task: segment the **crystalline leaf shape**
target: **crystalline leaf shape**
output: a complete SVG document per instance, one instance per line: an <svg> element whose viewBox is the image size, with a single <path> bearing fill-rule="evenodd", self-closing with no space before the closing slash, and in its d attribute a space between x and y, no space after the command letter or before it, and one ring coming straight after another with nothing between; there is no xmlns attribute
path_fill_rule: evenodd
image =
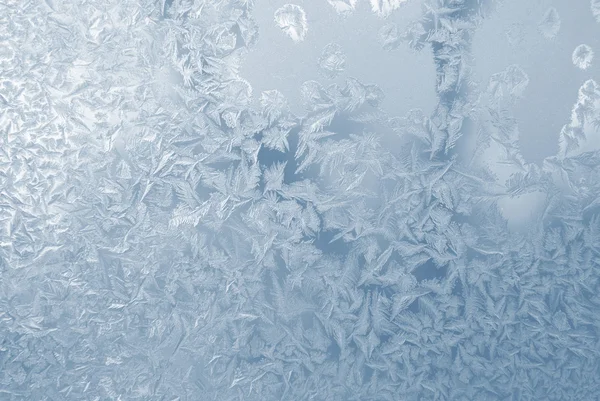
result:
<svg viewBox="0 0 600 401"><path fill-rule="evenodd" d="M324 47L320 56L318 64L321 71L327 78L334 78L344 71L346 66L346 55L339 44L335 43L330 43Z"/></svg>
<svg viewBox="0 0 600 401"><path fill-rule="evenodd" d="M357 2L357 0L327 0L329 4L333 7L336 12L341 15L346 15L351 13L355 10Z"/></svg>
<svg viewBox="0 0 600 401"><path fill-rule="evenodd" d="M505 74L505 78L506 82L510 89L512 95L518 97L522 96L525 89L529 83L529 77L523 70L520 66L516 65L511 65L506 69Z"/></svg>
<svg viewBox="0 0 600 401"><path fill-rule="evenodd" d="M594 53L592 49L589 45L583 44L579 44L575 49L572 54L572 61L574 65L583 70L585 70L591 66L594 57Z"/></svg>
<svg viewBox="0 0 600 401"><path fill-rule="evenodd" d="M304 40L308 29L308 24L306 14L303 8L297 5L291 4L287 4L276 10L274 17L275 22L283 32L296 42L300 42Z"/></svg>
<svg viewBox="0 0 600 401"><path fill-rule="evenodd" d="M285 163L276 163L265 170L264 174L265 186L264 191L277 191L282 189L284 180L284 175Z"/></svg>
<svg viewBox="0 0 600 401"><path fill-rule="evenodd" d="M289 106L287 100L281 92L277 90L269 90L261 93L260 103L263 111L269 120L271 122L276 120L283 114L289 111Z"/></svg>
<svg viewBox="0 0 600 401"><path fill-rule="evenodd" d="M543 17L539 23L539 29L543 36L549 39L554 38L558 33L561 27L561 20L560 16L558 12L555 7L550 7L545 13Z"/></svg>
<svg viewBox="0 0 600 401"><path fill-rule="evenodd" d="M512 23L505 31L506 38L511 47L516 47L523 43L526 37L524 24L520 23Z"/></svg>
<svg viewBox="0 0 600 401"><path fill-rule="evenodd" d="M381 17L386 17L390 15L393 11L397 9L403 4L409 0L370 0L372 11Z"/></svg>
<svg viewBox="0 0 600 401"><path fill-rule="evenodd" d="M392 50L397 49L402 39L397 25L398 24L392 23L384 25L378 32L379 40L383 49L388 50Z"/></svg>
<svg viewBox="0 0 600 401"><path fill-rule="evenodd" d="M529 77L521 67L517 65L511 65L503 72L492 75L492 76L488 85L488 92L497 99L503 96L509 96L514 99L522 97L525 90L529 83Z"/></svg>

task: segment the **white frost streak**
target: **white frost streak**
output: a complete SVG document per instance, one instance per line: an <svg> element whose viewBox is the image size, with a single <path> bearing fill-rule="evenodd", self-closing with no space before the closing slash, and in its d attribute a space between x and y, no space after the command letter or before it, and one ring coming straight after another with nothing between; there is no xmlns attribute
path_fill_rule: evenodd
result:
<svg viewBox="0 0 600 401"><path fill-rule="evenodd" d="M277 10L274 15L274 19L276 23L290 38L296 42L300 42L304 40L308 27L306 14L303 8L297 5L287 4Z"/></svg>

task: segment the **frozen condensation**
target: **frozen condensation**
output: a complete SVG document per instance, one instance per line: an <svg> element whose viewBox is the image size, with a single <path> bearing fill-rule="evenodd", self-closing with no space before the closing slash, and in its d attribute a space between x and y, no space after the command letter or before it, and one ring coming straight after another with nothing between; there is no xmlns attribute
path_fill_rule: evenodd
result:
<svg viewBox="0 0 600 401"><path fill-rule="evenodd" d="M344 71L346 66L346 56L341 46L337 43L328 43L323 49L318 61L320 69L325 76L329 78L334 78Z"/></svg>
<svg viewBox="0 0 600 401"><path fill-rule="evenodd" d="M304 10L301 6L291 4L287 4L276 10L274 15L274 19L276 23L283 32L287 34L290 38L296 42L300 42L304 40L306 34L308 29L308 24L306 14Z"/></svg>
<svg viewBox="0 0 600 401"><path fill-rule="evenodd" d="M397 48L400 44L402 39L397 24L393 23L388 23L380 28L379 33L379 39L382 47L386 50L393 50Z"/></svg>
<svg viewBox="0 0 600 401"><path fill-rule="evenodd" d="M590 6L592 14L596 20L597 21L600 23L600 0L590 0Z"/></svg>
<svg viewBox="0 0 600 401"><path fill-rule="evenodd" d="M393 11L397 9L403 4L409 0L369 0L371 7L372 11L381 17L386 17L390 15Z"/></svg>
<svg viewBox="0 0 600 401"><path fill-rule="evenodd" d="M201 401L596 400L600 392L600 92L590 48L598 47L598 27L585 2L559 2L563 26L554 8L537 24L550 1L486 0L343 1L299 0L296 6L281 0L67 0L21 1L0 1L0 401L126 401L197 400ZM536 125L525 130L515 115L524 111L540 124L554 115L553 104L534 107L524 101L536 96L556 101L555 87L574 81L554 153L533 164L524 158L522 142L532 135L551 135ZM257 50L265 48L252 76L243 67ZM420 92L432 91L432 103L417 105ZM475 42L486 26L496 24L492 35ZM275 69L272 58L288 60L287 68ZM303 100L303 110L291 106L294 93ZM575 45L585 42L574 55L575 69L569 59ZM539 80L544 73L555 79L548 86ZM261 75L280 79L257 83Z"/></svg>
<svg viewBox="0 0 600 401"><path fill-rule="evenodd" d="M351 13L355 10L357 3L358 0L327 0L328 2L334 9L337 13L343 15L347 15Z"/></svg>
<svg viewBox="0 0 600 401"><path fill-rule="evenodd" d="M583 70L588 69L591 65L594 57L594 53L591 47L585 44L579 44L575 49L572 54L572 60L574 65Z"/></svg>
<svg viewBox="0 0 600 401"><path fill-rule="evenodd" d="M560 16L558 12L555 7L550 7L544 14L542 18L539 23L539 27L540 31L545 38L551 39L555 37L558 33L561 27L561 20Z"/></svg>

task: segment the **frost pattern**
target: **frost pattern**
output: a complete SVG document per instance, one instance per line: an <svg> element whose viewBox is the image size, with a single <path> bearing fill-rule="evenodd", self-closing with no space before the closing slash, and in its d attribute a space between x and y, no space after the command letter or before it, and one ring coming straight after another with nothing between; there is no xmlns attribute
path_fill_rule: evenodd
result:
<svg viewBox="0 0 600 401"><path fill-rule="evenodd" d="M390 15L393 11L397 9L403 4L409 0L369 0L371 7L372 11L381 17L386 17Z"/></svg>
<svg viewBox="0 0 600 401"><path fill-rule="evenodd" d="M506 96L514 100L523 96L523 94L529 83L529 76L524 72L520 66L516 65L511 65L503 72L492 75L489 82L488 89L494 98L499 99Z"/></svg>
<svg viewBox="0 0 600 401"><path fill-rule="evenodd" d="M572 110L570 123L564 126L560 134L559 143L560 150L559 155L565 157L579 154L585 151L598 150L600 147L599 131L600 127L600 86L593 80L587 80L581 87L578 92L578 99Z"/></svg>
<svg viewBox="0 0 600 401"><path fill-rule="evenodd" d="M600 22L600 0L590 0L590 6L592 14L597 21Z"/></svg>
<svg viewBox="0 0 600 401"><path fill-rule="evenodd" d="M306 112L294 116L284 95L277 88L257 94L239 72L245 54L260 37L252 16L254 1L106 1L0 2L0 128L0 399L5 400L420 400L589 400L599 395L600 283L600 87L591 79L580 87L570 120L561 133L559 153L540 165L527 163L520 154L514 110L530 79L524 68L513 65L494 75L487 86L477 86L472 73L471 41L489 11L490 1L429 0L422 16L399 35L405 44L434 56L438 104L432 112L415 109L400 117L379 110L384 89L352 77L328 85L312 80L300 85ZM535 211L518 231L511 228L511 209L524 208L522 199L535 199L527 207Z"/></svg>
<svg viewBox="0 0 600 401"><path fill-rule="evenodd" d="M558 33L560 29L561 25L561 21L560 16L556 8L552 7L545 12L543 17L539 23L539 27L540 31L545 38L551 39L555 37Z"/></svg>
<svg viewBox="0 0 600 401"><path fill-rule="evenodd" d="M343 15L347 15L351 13L355 10L356 6L358 0L327 0L328 2L334 9L337 13Z"/></svg>
<svg viewBox="0 0 600 401"><path fill-rule="evenodd" d="M318 63L321 70L324 75L329 78L334 78L344 71L346 66L346 56L340 45L336 43L330 43L324 47L320 56Z"/></svg>
<svg viewBox="0 0 600 401"><path fill-rule="evenodd" d="M524 41L525 37L525 29L524 24L520 23L514 23L507 27L505 32L508 42L512 47L516 47Z"/></svg>
<svg viewBox="0 0 600 401"><path fill-rule="evenodd" d="M304 40L308 27L306 14L303 8L297 5L287 4L277 10L274 15L274 19L276 23L290 38L296 42L299 42Z"/></svg>
<svg viewBox="0 0 600 401"><path fill-rule="evenodd" d="M383 49L388 50L393 50L397 48L400 44L402 39L397 24L393 23L389 23L381 27L378 33L380 42Z"/></svg>
<svg viewBox="0 0 600 401"><path fill-rule="evenodd" d="M575 49L572 54L572 61L574 65L583 70L588 69L591 65L594 57L594 53L591 47L585 44L579 44Z"/></svg>

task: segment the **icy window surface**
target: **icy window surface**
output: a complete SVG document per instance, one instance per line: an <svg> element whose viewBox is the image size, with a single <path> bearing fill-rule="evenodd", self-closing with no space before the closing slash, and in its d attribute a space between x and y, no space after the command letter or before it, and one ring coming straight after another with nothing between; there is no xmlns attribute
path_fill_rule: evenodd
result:
<svg viewBox="0 0 600 401"><path fill-rule="evenodd" d="M201 400L593 400L600 397L600 43L600 1L537 0L66 0L24 1L0 1L0 401L8 400Z"/></svg>

